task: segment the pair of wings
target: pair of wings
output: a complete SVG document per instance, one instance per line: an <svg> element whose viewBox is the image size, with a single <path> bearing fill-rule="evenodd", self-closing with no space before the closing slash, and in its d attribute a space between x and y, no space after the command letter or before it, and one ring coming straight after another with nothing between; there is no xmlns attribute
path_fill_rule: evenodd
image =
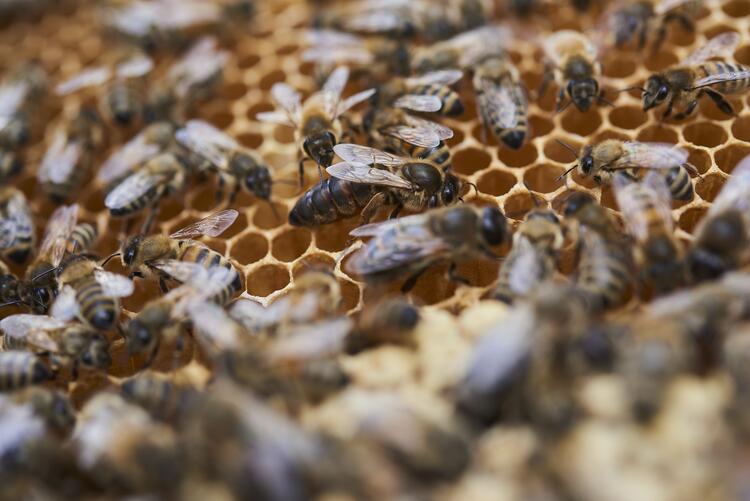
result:
<svg viewBox="0 0 750 501"><path fill-rule="evenodd" d="M399 167L413 161L411 159L394 155L369 147L352 144L337 144L334 148L335 153L345 161L327 167L326 171L332 176L350 182L383 186L401 189L413 189L416 187L411 182L394 172L392 172L387 168ZM378 166L386 167L385 169Z"/></svg>
<svg viewBox="0 0 750 501"><path fill-rule="evenodd" d="M446 69L429 72L418 76L404 78L404 88L411 89L426 85L435 85L446 86L454 84L462 78L463 72L457 69ZM398 97L391 105L394 107L420 112L436 112L440 110L443 104L441 99L437 96L433 95L407 93Z"/></svg>
<svg viewBox="0 0 750 501"><path fill-rule="evenodd" d="M696 50L680 63L680 66L695 66L711 58L731 58L735 50L739 45L741 38L739 34L735 32L726 32L714 37L701 47ZM692 88L697 89L726 82L746 79L750 77L750 70L744 70L742 71L733 71L716 73L697 80L693 83Z"/></svg>
<svg viewBox="0 0 750 501"><path fill-rule="evenodd" d="M150 1L136 0L118 8L111 8L104 11L103 15L105 24L124 34L135 37L141 37L149 35L153 29L163 29L176 30L219 21L221 14L219 6L213 3L196 0L166 0Z"/></svg>
<svg viewBox="0 0 750 501"><path fill-rule="evenodd" d="M101 286L105 295L112 298L129 297L134 291L134 284L129 278L97 268L93 273L96 280ZM73 287L66 285L60 290L58 295L50 309L51 316L65 322L72 320L80 314L79 305L76 299L76 292Z"/></svg>
<svg viewBox="0 0 750 501"><path fill-rule="evenodd" d="M79 206L76 204L66 206L62 206L55 210L48 221L44 236L39 249L38 260L46 260L54 267L59 265L65 253L70 236L77 223L77 219Z"/></svg>
<svg viewBox="0 0 750 501"><path fill-rule="evenodd" d="M327 65L348 64L359 66L369 65L375 61L374 54L370 51L362 38L349 33L326 29L309 30L306 35L307 42L311 46L302 53L302 60L308 62L314 62Z"/></svg>
<svg viewBox="0 0 750 501"><path fill-rule="evenodd" d="M320 101L327 116L333 120L354 106L366 100L375 93L376 89L368 89L341 100L341 95L349 77L349 67L342 66L334 69L320 91L310 96L308 100ZM263 122L279 124L298 128L302 119L302 100L299 92L286 83L279 82L274 85L271 90L272 97L280 109L274 111L257 113L256 119Z"/></svg>
<svg viewBox="0 0 750 501"><path fill-rule="evenodd" d="M192 89L212 79L216 75L223 71L230 57L227 51L218 49L216 37L205 36L196 41L180 60L173 64L166 76L165 84L171 87L179 100L185 99Z"/></svg>
<svg viewBox="0 0 750 501"><path fill-rule="evenodd" d="M62 82L56 86L55 90L58 95L62 96L70 94L84 88L102 85L114 78L123 79L129 79L143 76L151 72L154 66L153 60L144 54L137 54L113 66L102 66L85 69L69 79Z"/></svg>
<svg viewBox="0 0 750 501"><path fill-rule="evenodd" d="M490 124L496 124L504 129L509 129L517 126L519 122L518 108L527 108L527 98L519 83L504 85L490 79L483 78L478 81L476 92L478 114L487 128Z"/></svg>
<svg viewBox="0 0 750 501"><path fill-rule="evenodd" d="M54 331L62 329L68 325L67 321L52 316L29 314L15 314L7 317L0 321L0 329L7 338L21 340L28 345L42 351L48 351L54 353L60 352L59 345L50 334L50 331Z"/></svg>
<svg viewBox="0 0 750 501"><path fill-rule="evenodd" d="M445 65L456 66L463 69L469 69L482 59L491 56L499 56L505 53L505 48L513 38L513 31L506 26L498 25L487 25L457 35L447 40L435 43L429 46L415 49L412 65L415 69L425 61L445 61ZM456 57L440 57L446 54L454 54Z"/></svg>
<svg viewBox="0 0 750 501"><path fill-rule="evenodd" d="M41 161L37 174L37 178L40 183L63 184L67 182L77 167L81 158L84 153L85 147L80 141L70 139L67 131L65 127L61 125L55 132L51 143L46 151L44 156Z"/></svg>
<svg viewBox="0 0 750 501"><path fill-rule="evenodd" d="M19 79L12 82L4 83L0 88L0 132L10 122L13 116L21 107L25 102L28 95L31 89L29 82L23 79Z"/></svg>
<svg viewBox="0 0 750 501"><path fill-rule="evenodd" d="M217 296L235 281L238 273L234 268L228 268L221 266L213 266L209 268L205 268L199 264L175 260L161 260L153 265L158 269L181 283L180 285L171 290L164 296L164 300L174 302L172 313L174 319L183 319L188 317L193 306L202 302L210 301Z"/></svg>
<svg viewBox="0 0 750 501"><path fill-rule="evenodd" d="M120 148L111 154L99 170L97 174L98 181L106 185L120 178L136 167L141 165L157 155L163 151L165 145L155 143L152 139L155 133L156 128L168 127L173 129L172 125L165 122L160 122L150 125L130 140Z"/></svg>
<svg viewBox="0 0 750 501"><path fill-rule="evenodd" d="M425 148L433 148L438 146L440 142L449 139L453 137L453 131L448 127L438 123L402 112L389 119L392 122L396 119L397 123L391 123L380 128L380 132L410 144Z"/></svg>
<svg viewBox="0 0 750 501"><path fill-rule="evenodd" d="M207 122L193 119L188 121L183 128L176 131L175 138L184 147L205 159L217 168L224 171L228 170L231 154L235 152L241 152L253 156L252 152L242 146L233 138L219 129Z"/></svg>
<svg viewBox="0 0 750 501"><path fill-rule="evenodd" d="M174 177L174 172L166 169L156 170L141 168L123 180L105 196L104 204L108 209L113 210L121 209L127 206L142 196L155 189L168 183ZM160 159L156 156L154 161L161 160L165 162L177 162L176 158ZM162 156L171 156L171 153L161 153Z"/></svg>
<svg viewBox="0 0 750 501"><path fill-rule="evenodd" d="M664 230L671 235L674 225L671 209L672 198L663 173L653 171L649 171L641 182L636 182L623 175L618 174L614 177L613 186L616 200L622 214L624 222L630 234L639 242L644 242L649 238L654 223L649 219L650 215L645 213L645 210L653 211L658 217Z"/></svg>
<svg viewBox="0 0 750 501"><path fill-rule="evenodd" d="M212 214L200 220L181 228L169 235L171 239L184 239L197 238L203 236L216 237L220 235L235 222L239 214L238 210L232 209L225 209Z"/></svg>
<svg viewBox="0 0 750 501"><path fill-rule="evenodd" d="M25 197L22 192L18 191L11 196L8 200L5 207L5 213L0 221L0 249L6 249L14 245L19 235L23 233L28 234L29 228L33 232L34 227L31 210Z"/></svg>
<svg viewBox="0 0 750 501"><path fill-rule="evenodd" d="M687 166L691 167L687 162L689 154L687 150L677 146L665 143L647 143L635 141L626 141L621 144L624 154L612 165L608 167L612 170L629 168L664 169L669 169L682 166Z"/></svg>
<svg viewBox="0 0 750 501"><path fill-rule="evenodd" d="M287 294L277 299L266 307L250 298L241 298L232 305L230 315L253 333L262 333L277 327L286 320L296 323L304 323L313 321L319 310L320 298L315 292L306 292L297 299L293 300L291 295Z"/></svg>

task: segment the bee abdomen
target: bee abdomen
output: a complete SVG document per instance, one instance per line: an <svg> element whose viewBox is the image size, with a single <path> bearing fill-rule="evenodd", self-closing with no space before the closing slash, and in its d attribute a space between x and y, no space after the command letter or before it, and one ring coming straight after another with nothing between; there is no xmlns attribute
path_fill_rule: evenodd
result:
<svg viewBox="0 0 750 501"><path fill-rule="evenodd" d="M440 111L441 114L447 116L454 116L462 114L464 110L464 107L459 95L449 87L438 84L426 84L414 88L413 93L420 95L432 95L437 97L441 100L442 104Z"/></svg>
<svg viewBox="0 0 750 501"><path fill-rule="evenodd" d="M4 391L13 390L40 383L46 380L51 379L52 375L51 371L46 367L38 357L31 353L23 351L7 351L0 353L0 391Z"/></svg>
<svg viewBox="0 0 750 501"><path fill-rule="evenodd" d="M179 259L185 262L191 262L199 265L206 269L214 267L221 267L236 271L236 276L232 283L226 288L217 293L215 297L210 299L219 304L224 304L237 292L241 291L243 287L241 276L232 263L221 254L214 250L200 244L192 244L184 248Z"/></svg>
<svg viewBox="0 0 750 501"><path fill-rule="evenodd" d="M120 125L126 126L131 124L135 120L139 114L138 105L140 98L137 91L131 85L125 84L118 84L113 87L107 97L108 110L114 120Z"/></svg>
<svg viewBox="0 0 750 501"><path fill-rule="evenodd" d="M709 76L720 73L734 73L750 71L750 67L740 64L734 63L718 62L709 62L701 65L701 69L705 75ZM729 94L743 91L750 88L750 77L727 81L715 84L712 88L723 94Z"/></svg>
<svg viewBox="0 0 750 501"><path fill-rule="evenodd" d="M3 181L19 173L23 167L23 162L20 156L13 150L4 148L0 148L0 181Z"/></svg>
<svg viewBox="0 0 750 501"><path fill-rule="evenodd" d="M576 286L585 293L593 310L603 310L621 304L624 300L630 284L630 277L628 263L625 255L612 244L603 244L605 248L597 249L584 249Z"/></svg>
<svg viewBox="0 0 750 501"><path fill-rule="evenodd" d="M290 212L288 221L294 226L301 226L308 227L331 223L357 214L369 201L375 193L376 189L372 185L353 183L335 178L329 178L311 188L300 198Z"/></svg>
<svg viewBox="0 0 750 501"><path fill-rule="evenodd" d="M430 148L421 147L413 145L408 145L406 149L408 154L413 157L428 160L433 162L441 168L445 172L450 170L452 166L452 159L449 147L442 140L437 146Z"/></svg>
<svg viewBox="0 0 750 501"><path fill-rule="evenodd" d="M671 194L674 199L679 200L688 201L692 199L694 195L694 190L692 182L688 172L685 168L680 166L672 168L666 171L665 178Z"/></svg>
<svg viewBox="0 0 750 501"><path fill-rule="evenodd" d="M67 251L70 253L80 252L88 249L98 237L98 232L97 227L89 223L79 223L73 230L68 240Z"/></svg>
<svg viewBox="0 0 750 501"><path fill-rule="evenodd" d="M72 169L70 175L64 180L60 182L45 181L42 185L43 191L54 201L60 203L68 199L76 189L80 187L89 170L89 162L91 157L84 152L79 160L78 164Z"/></svg>
<svg viewBox="0 0 750 501"><path fill-rule="evenodd" d="M107 295L99 282L92 276L76 287L76 300L78 304L80 312L85 321L98 330L108 330L113 326L117 318L118 309L118 305L114 298Z"/></svg>
<svg viewBox="0 0 750 501"><path fill-rule="evenodd" d="M155 186L136 199L121 207L115 208L110 208L111 215L118 217L128 216L136 213L149 206L153 205L159 198L164 189L160 186Z"/></svg>

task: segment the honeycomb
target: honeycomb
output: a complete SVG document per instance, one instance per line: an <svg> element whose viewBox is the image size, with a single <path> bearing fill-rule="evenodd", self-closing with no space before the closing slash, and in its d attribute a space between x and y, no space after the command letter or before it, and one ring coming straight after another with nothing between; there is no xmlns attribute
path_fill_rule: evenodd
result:
<svg viewBox="0 0 750 501"><path fill-rule="evenodd" d="M576 148L608 138L675 143L686 148L700 175L692 179L696 194L692 202L675 202L673 213L679 238L686 241L738 162L750 152L750 95L729 99L738 116L726 116L705 98L692 118L684 122L662 121L657 112L643 113L637 93L615 91L644 82L649 74L671 65L715 35L728 30L740 32L743 41L735 53L736 61L750 66L750 0L735 0L707 3L697 17L695 34L671 27L665 44L657 53L644 57L636 51L611 49L604 54L602 83L613 106L595 107L583 114L573 107L555 114L553 90L529 105L530 138L518 151L499 146L490 134L486 143L476 112L470 82L466 77L457 85L467 111L461 116L441 120L455 131L450 141L455 172L477 185L478 193L467 196L467 203L500 206L507 216L518 222L540 200L558 210L570 189L591 192L606 207L617 210L612 192L574 174L561 181L557 179L572 163L571 153L557 143L559 139ZM287 82L307 95L316 89L313 64L301 62L305 31L314 12L312 2L281 0L257 1L257 13L249 30L231 40L231 56L216 96L196 110L195 116L211 122L257 152L269 163L275 179L297 179L297 147L290 128L255 121L256 113L274 109L269 90L275 82ZM372 292L342 269L342 253L352 242L347 233L357 225L357 217L312 231L288 225L287 216L301 192L296 185L276 184L272 195L273 208L242 191L233 207L241 211L238 221L220 238L205 238L207 244L235 261L245 276L248 295L266 304L292 289L298 276L312 266L334 267L347 311L355 312L367 302ZM114 43L96 26L96 1L68 1L47 10L0 19L0 70L5 71L24 58L38 58L56 83L99 61ZM457 321L453 315L477 311L475 304L495 280L499 263L476 261L459 266L460 273L471 281L470 287L445 281L445 266L429 270L409 294L414 303L427 306L429 324L442 328L467 322L462 315ZM37 192L35 170L60 120L91 96L83 95L61 101L50 97L43 106L41 124L25 151L26 169L14 180L33 202L39 229L56 207ZM193 184L183 196L165 200L158 215L156 229L167 234L216 210L214 181ZM103 234L94 250L104 257L116 250L124 234L122 222L110 218L103 205L103 189L93 183L80 189L80 220L95 222ZM458 372L453 356L467 353L467 338L447 338L441 347L426 348L419 356L441 361L420 366L419 384L439 393ZM536 15L520 24L522 33L547 33L561 29L587 30L595 24L595 15L582 16L562 1L552 17ZM509 50L528 89L536 89L542 80L542 52L531 35L516 40ZM388 387L389 382L369 380L366 371L394 361L386 349L347 361L356 383ZM130 316L158 294L157 284L139 280L135 295L124 300L125 316ZM119 377L131 376L142 360L128 358L119 340L114 342L114 363L109 374ZM485 438L482 449L511 442L523 449L528 438L509 431ZM106 385L104 377L87 373L76 400L79 405L91 389ZM113 131L109 150L98 155L100 161L135 131ZM572 267L570 251L563 254L559 268L566 274ZM417 370L396 371L390 384L415 375ZM317 174L308 167L305 190L317 180ZM475 478L476 485L466 485L467 493L482 486L482 478ZM169 356L164 348L156 366Z"/></svg>

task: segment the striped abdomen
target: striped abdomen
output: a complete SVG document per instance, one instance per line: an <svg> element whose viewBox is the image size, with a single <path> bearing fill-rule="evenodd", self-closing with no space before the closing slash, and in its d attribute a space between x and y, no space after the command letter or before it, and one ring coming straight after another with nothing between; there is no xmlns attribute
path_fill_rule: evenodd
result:
<svg viewBox="0 0 750 501"><path fill-rule="evenodd" d="M694 193L694 189L688 170L684 167L680 166L666 170L664 174L667 185L671 194L673 199L687 201L692 200Z"/></svg>
<svg viewBox="0 0 750 501"><path fill-rule="evenodd" d="M450 149L445 142L441 141L437 146L430 148L421 147L406 143L402 143L402 150L411 157L428 160L434 163L445 172L449 171L452 167L452 158Z"/></svg>
<svg viewBox="0 0 750 501"><path fill-rule="evenodd" d="M555 266L554 260L548 258L538 250L533 248L513 249L501 266L497 284L489 297L506 303L511 304L517 299L526 297L535 291L540 284L552 276Z"/></svg>
<svg viewBox="0 0 750 501"><path fill-rule="evenodd" d="M166 192L166 187L163 185L155 185L148 190L142 195L126 204L121 207L115 208L110 208L111 215L120 217L133 215L139 212L145 208L154 206Z"/></svg>
<svg viewBox="0 0 750 501"><path fill-rule="evenodd" d="M120 82L113 85L106 96L107 111L118 125L127 126L136 120L140 114L140 108L141 96L139 91L131 84L127 82Z"/></svg>
<svg viewBox="0 0 750 501"><path fill-rule="evenodd" d="M622 247L616 243L607 241L600 234L587 230L581 250L579 269L576 284L577 288L585 293L593 310L603 310L621 304L625 299L631 282L629 261Z"/></svg>
<svg viewBox="0 0 750 501"><path fill-rule="evenodd" d="M453 91L450 87L438 84L425 84L412 88L409 93L419 95L432 95L437 97L441 100L442 104L440 111L441 114L447 116L455 116L463 113L464 107L457 92Z"/></svg>
<svg viewBox="0 0 750 501"><path fill-rule="evenodd" d="M704 77L721 73L733 73L750 71L750 67L736 63L730 63L719 61L711 61L699 65L697 78L699 79ZM723 94L730 94L744 91L750 88L750 77L727 81L715 84L710 87Z"/></svg>
<svg viewBox="0 0 750 501"><path fill-rule="evenodd" d="M89 223L81 223L75 226L68 240L67 251L71 254L89 249L97 238L98 236L98 232L97 227Z"/></svg>
<svg viewBox="0 0 750 501"><path fill-rule="evenodd" d="M289 223L294 226L312 227L324 224L328 224L358 214L367 204L377 191L377 187L367 184L352 183L332 177L317 184L307 191L296 203L289 214Z"/></svg>
<svg viewBox="0 0 750 501"><path fill-rule="evenodd" d="M52 374L36 355L25 351L6 351L0 353L0 391L5 391L14 390L34 384L40 383L51 378Z"/></svg>
<svg viewBox="0 0 750 501"><path fill-rule="evenodd" d="M195 263L207 269L218 266L223 268L235 270L237 272L234 280L231 284L211 299L218 304L226 304L234 295L244 289L240 273L231 262L218 252L198 242L190 240L183 240L179 242L180 248L177 257L180 261Z"/></svg>
<svg viewBox="0 0 750 501"><path fill-rule="evenodd" d="M92 153L83 146L84 150L81 153L81 155L76 164L71 170L69 175L62 182L53 182L49 179L41 184L43 191L55 201L60 203L73 196L90 172L91 164L93 157Z"/></svg>
<svg viewBox="0 0 750 501"><path fill-rule="evenodd" d="M114 298L106 294L102 286L92 274L76 282L74 286L76 293L76 299L80 315L85 321L93 327L99 330L108 330L113 326L118 316L119 310L119 304Z"/></svg>

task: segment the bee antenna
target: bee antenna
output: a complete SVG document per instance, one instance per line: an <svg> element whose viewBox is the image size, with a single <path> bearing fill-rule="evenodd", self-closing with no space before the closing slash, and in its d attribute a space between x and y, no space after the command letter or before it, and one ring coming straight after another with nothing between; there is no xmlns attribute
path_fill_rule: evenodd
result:
<svg viewBox="0 0 750 501"><path fill-rule="evenodd" d="M558 181L562 179L568 174L576 168L578 167L578 164L576 164L567 170L562 174L555 179L555 181Z"/></svg>
<svg viewBox="0 0 750 501"><path fill-rule="evenodd" d="M0 308L7 307L5 306L17 305L21 303L21 301L19 300L14 300L16 301L12 301L0 304Z"/></svg>
<svg viewBox="0 0 750 501"><path fill-rule="evenodd" d="M57 272L59 269L59 267L55 267L40 273L33 277L32 278L31 282L34 282L38 280L38 279L50 274L53 273Z"/></svg>
<svg viewBox="0 0 750 501"><path fill-rule="evenodd" d="M577 159L579 154L578 151L569 144L555 137L555 141L573 154L575 159Z"/></svg>
<svg viewBox="0 0 750 501"><path fill-rule="evenodd" d="M608 106L614 106L614 103L611 101L607 99L602 95L601 94L598 98L598 102L601 104L602 103Z"/></svg>
<svg viewBox="0 0 750 501"><path fill-rule="evenodd" d="M618 93L623 92L625 92L633 90L638 90L642 92L643 93L648 94L648 92L645 88L638 86L630 86L632 87L628 87L614 91Z"/></svg>
<svg viewBox="0 0 750 501"><path fill-rule="evenodd" d="M280 220L280 215L272 201L270 199L266 201L268 202L272 212L277 220Z"/></svg>
<svg viewBox="0 0 750 501"><path fill-rule="evenodd" d="M574 100L570 99L561 107L556 110L556 113L561 113L567 109L573 102L573 101Z"/></svg>
<svg viewBox="0 0 750 501"><path fill-rule="evenodd" d="M529 186L525 180L522 182L529 193L535 206L537 208L541 206L541 202L540 198Z"/></svg>
<svg viewBox="0 0 750 501"><path fill-rule="evenodd" d="M104 259L100 265L100 266L104 267L109 261L115 257L119 256L121 253L118 251L113 253Z"/></svg>
<svg viewBox="0 0 750 501"><path fill-rule="evenodd" d="M476 184L472 182L468 182L467 180L466 184L471 187L474 188L475 192L475 196L476 194L478 197L479 193L478 188Z"/></svg>

